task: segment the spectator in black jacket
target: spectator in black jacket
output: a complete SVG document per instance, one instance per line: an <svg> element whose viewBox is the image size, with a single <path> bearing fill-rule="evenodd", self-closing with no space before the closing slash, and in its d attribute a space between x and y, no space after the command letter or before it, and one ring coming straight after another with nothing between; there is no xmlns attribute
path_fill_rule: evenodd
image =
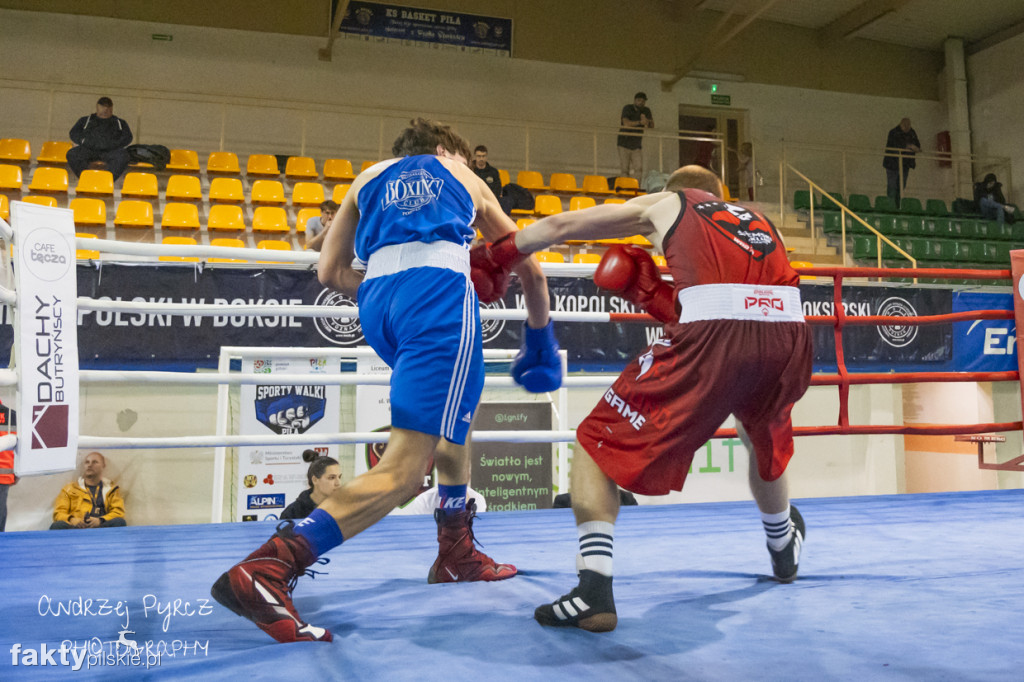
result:
<svg viewBox="0 0 1024 682"><path fill-rule="evenodd" d="M488 159L488 150L486 146L482 145L478 145L474 150L474 156L470 166L474 173L484 180L497 198L502 197L502 184L500 174L498 170L489 164Z"/></svg>
<svg viewBox="0 0 1024 682"><path fill-rule="evenodd" d="M985 219L996 220L1001 224L1008 221L1012 223L1015 219L1016 207L1008 203L1002 191L1002 183L998 182L996 174L990 173L985 176L981 182L975 184L974 189L975 198L979 211Z"/></svg>
<svg viewBox="0 0 1024 682"><path fill-rule="evenodd" d="M93 161L102 161L115 180L124 172L130 160L126 147L132 143L133 136L127 122L113 114L113 103L109 97L101 97L97 102L96 113L80 118L70 131L70 139L77 145L67 152L68 165L75 175L79 176Z"/></svg>
<svg viewBox="0 0 1024 682"><path fill-rule="evenodd" d="M905 117L901 120L900 124L889 131L887 137L885 154L883 160L883 165L886 171L887 183L887 195L893 199L897 209L900 205L902 191L906 186L909 171L916 167L915 152L921 152L920 144L916 131L912 128L910 119Z"/></svg>
<svg viewBox="0 0 1024 682"><path fill-rule="evenodd" d="M280 519L304 519L324 501L336 489L341 486L341 475L339 462L331 457L321 456L314 450L309 449L303 452L303 460L311 463L307 471L308 489L299 494L296 500L286 507L280 515Z"/></svg>

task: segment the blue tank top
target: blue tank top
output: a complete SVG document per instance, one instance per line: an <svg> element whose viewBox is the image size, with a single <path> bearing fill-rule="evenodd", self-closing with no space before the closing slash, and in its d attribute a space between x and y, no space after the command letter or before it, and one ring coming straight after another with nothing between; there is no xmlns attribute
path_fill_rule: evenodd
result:
<svg viewBox="0 0 1024 682"><path fill-rule="evenodd" d="M396 160L360 189L357 201L360 217L355 237L355 251L358 259L366 263L371 254L385 246L414 242L448 241L468 247L475 236L475 230L470 227L476 216L475 206L467 190L434 155L417 155Z"/></svg>

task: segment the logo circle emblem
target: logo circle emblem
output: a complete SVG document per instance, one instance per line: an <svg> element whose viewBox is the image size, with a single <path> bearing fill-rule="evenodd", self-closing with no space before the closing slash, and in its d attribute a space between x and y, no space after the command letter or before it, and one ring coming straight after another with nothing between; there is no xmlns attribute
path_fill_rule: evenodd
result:
<svg viewBox="0 0 1024 682"><path fill-rule="evenodd" d="M497 339L504 330L507 320L503 319L481 319L481 338L484 345ZM502 299L492 303L481 304L482 309L495 310L503 310L507 307Z"/></svg>
<svg viewBox="0 0 1024 682"><path fill-rule="evenodd" d="M905 347L914 341L918 333L918 326L906 325L878 325L878 332L883 341L895 348ZM882 302L877 313L880 316L916 317L917 313L914 307L905 299L898 297L891 297Z"/></svg>
<svg viewBox="0 0 1024 682"><path fill-rule="evenodd" d="M27 268L34 276L43 281L54 282L65 276L75 261L67 242L62 234L51 228L41 228L32 231L24 246L25 250L23 254Z"/></svg>
<svg viewBox="0 0 1024 682"><path fill-rule="evenodd" d="M314 318L314 325L321 336L330 343L341 346L351 346L360 343L364 338L358 316L342 317ZM317 297L314 304L318 306L356 307L356 302L346 295L324 289Z"/></svg>

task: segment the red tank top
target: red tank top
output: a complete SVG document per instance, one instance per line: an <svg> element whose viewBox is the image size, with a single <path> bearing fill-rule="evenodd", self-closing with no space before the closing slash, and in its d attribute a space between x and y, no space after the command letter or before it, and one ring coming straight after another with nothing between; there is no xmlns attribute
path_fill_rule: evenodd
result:
<svg viewBox="0 0 1024 682"><path fill-rule="evenodd" d="M687 189L678 193L682 207L676 222L663 236L662 247L671 274L677 288L720 283L734 283L797 286L800 278L789 264L786 250L775 228L767 218L742 206L728 203L702 190Z"/></svg>

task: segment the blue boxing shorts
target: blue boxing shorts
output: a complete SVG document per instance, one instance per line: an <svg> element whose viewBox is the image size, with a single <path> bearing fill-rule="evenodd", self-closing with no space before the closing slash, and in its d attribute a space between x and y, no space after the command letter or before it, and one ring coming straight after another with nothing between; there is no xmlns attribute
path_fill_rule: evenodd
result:
<svg viewBox="0 0 1024 682"><path fill-rule="evenodd" d="M363 280L358 292L360 324L368 343L392 369L390 396L392 426L440 436L457 444L464 444L482 392L484 375L479 304L468 273L439 267L414 267L394 273Z"/></svg>

